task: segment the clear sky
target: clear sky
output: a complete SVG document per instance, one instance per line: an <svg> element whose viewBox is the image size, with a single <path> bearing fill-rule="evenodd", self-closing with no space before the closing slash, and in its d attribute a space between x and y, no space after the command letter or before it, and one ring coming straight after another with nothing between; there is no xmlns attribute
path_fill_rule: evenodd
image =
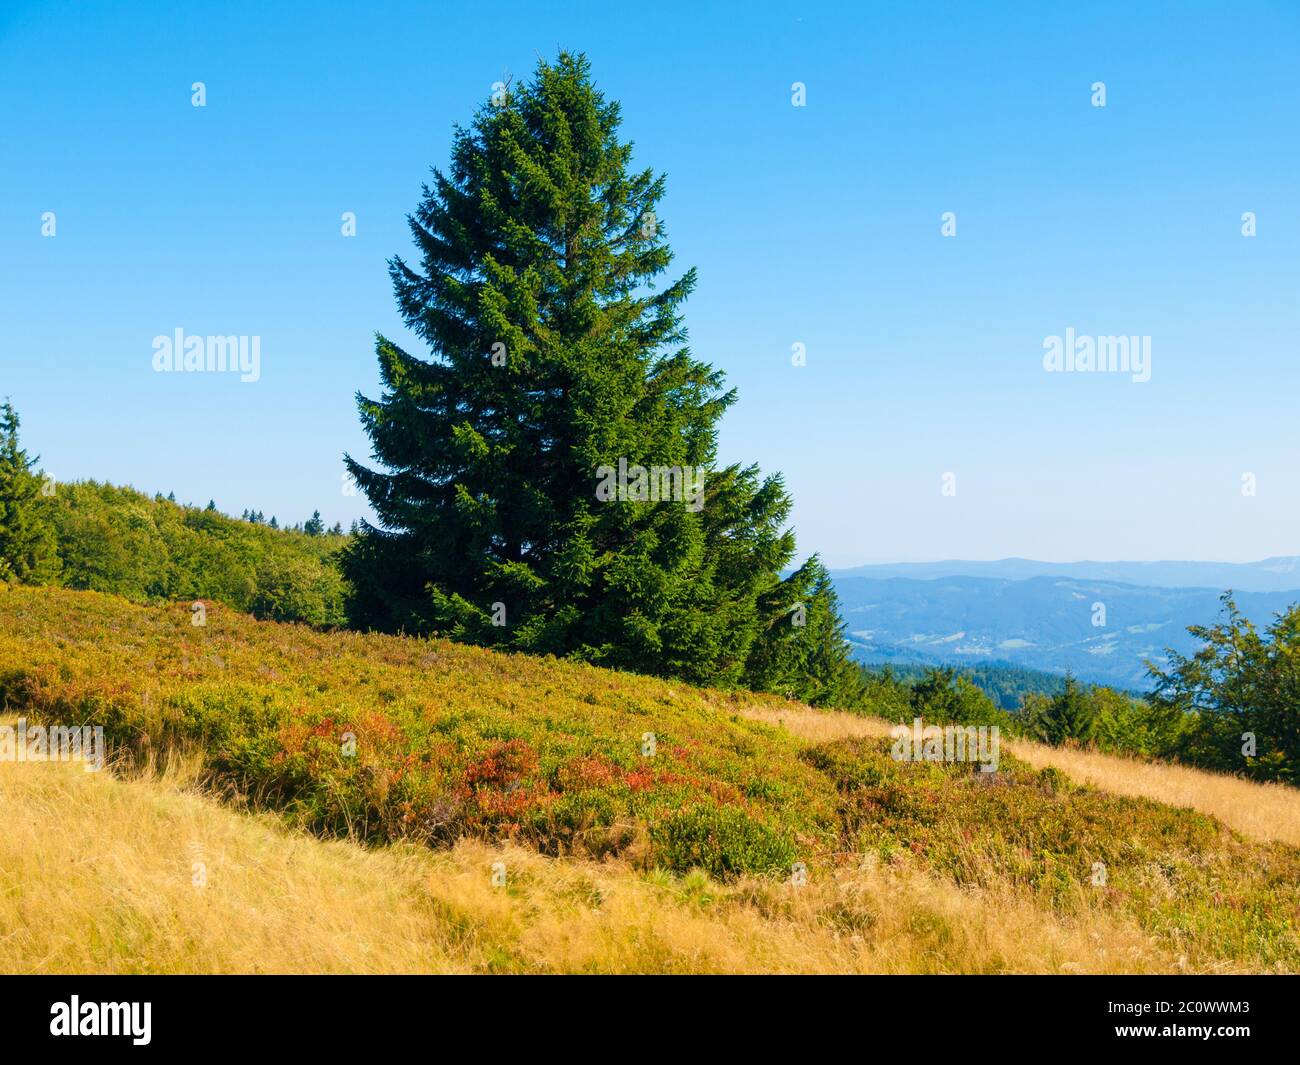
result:
<svg viewBox="0 0 1300 1065"><path fill-rule="evenodd" d="M680 267L697 266L701 281L686 310L694 352L724 369L741 398L722 424L722 457L785 472L802 553L817 551L832 565L963 557L1253 559L1300 549L1300 3L875 4L549 3L1 3L0 14L0 386L23 414L26 441L57 479L97 478L300 522L318 507L330 523L363 515L364 500L343 495L341 453L368 454L352 393L377 389L372 334L379 330L418 349L397 320L384 259L412 251L404 220L431 165L446 165L452 123L466 120L500 80L522 78L561 47L588 52L598 84L621 101L638 162L668 173L663 215ZM261 380L152 372L154 336L190 333L261 336ZM1152 376L1045 372L1044 338L1075 334L1150 336ZM357 236L340 235L344 211L356 213ZM1242 236L1242 213L1255 213L1257 236ZM191 106L195 81L206 83L206 107ZM807 366L791 365L793 343L806 344ZM941 235L943 213L956 214L956 237ZM792 105L792 83L805 83L806 107ZM1105 82L1106 107L1093 106L1093 83ZM44 213L55 213L55 237L42 236Z"/></svg>

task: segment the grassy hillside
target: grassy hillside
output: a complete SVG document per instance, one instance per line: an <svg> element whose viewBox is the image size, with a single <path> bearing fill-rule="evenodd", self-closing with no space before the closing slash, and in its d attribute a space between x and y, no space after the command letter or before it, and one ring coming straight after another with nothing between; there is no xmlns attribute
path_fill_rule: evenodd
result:
<svg viewBox="0 0 1300 1065"><path fill-rule="evenodd" d="M799 759L794 741L734 714L741 698L547 659L503 655L467 645L352 633L320 634L304 627L261 623L214 604L201 628L193 625L188 605L146 608L104 596L12 587L0 593L0 695L10 705L58 721L94 721L136 753L178 745L200 749L214 781L291 815L314 830L376 841L401 838L444 844L466 835L524 839L545 852L642 853L646 861L682 870L698 865L717 873L788 870L801 850L823 850L833 839L836 794L829 780ZM654 734L655 757L640 754L648 732Z"/></svg>
<svg viewBox="0 0 1300 1065"><path fill-rule="evenodd" d="M87 973L956 972L1177 972L1179 958L1131 923L1113 915L1062 918L1012 893L971 892L898 862L844 867L798 888L767 878L739 878L723 884L697 872L681 877L638 872L624 863L545 858L529 848L467 840L437 851L409 845L368 848L291 831L273 817L241 815L193 791L185 771L127 780L62 765L0 765L0 809L22 812L0 837L0 973ZM506 872L504 886L492 885L495 864Z"/></svg>
<svg viewBox="0 0 1300 1065"><path fill-rule="evenodd" d="M432 876L483 875L484 848L507 846L541 882L618 884L619 909L606 909L599 885L583 906L632 922L613 937L634 936L636 899L657 900L698 932L716 925L720 968L803 968L758 957L770 922L770 946L817 940L810 968L888 968L880 936L912 934L906 967L942 971L1047 967L1126 968L1109 949L1133 958L1135 968L1300 970L1300 851L1284 843L1251 840L1203 813L1079 786L1051 765L1039 770L1005 753L997 774L979 774L968 765L895 762L878 724L843 715L822 715L780 700L696 689L552 660L503 655L449 643L312 630L256 621L215 606L197 628L185 606L140 607L104 595L0 586L0 697L8 713L69 724L98 722L135 766L181 751L200 783L240 805L276 811L277 822L385 847L375 853L438 866ZM504 933L498 961L452 953L448 964L513 968L690 968L684 942L655 953L583 943L531 952ZM1002 924L1013 917L1039 934L1040 950ZM596 933L605 918L589 914L570 928L574 937ZM476 890L488 907L508 907L485 880ZM740 927L761 940L727 956ZM32 789L40 768L10 767ZM533 916L566 905L518 902ZM1077 939L1081 926L1096 937L1091 954ZM807 867L807 884L790 883L796 862ZM437 966L433 956L384 965ZM522 937L516 918L500 917ZM835 725L849 717L854 735Z"/></svg>

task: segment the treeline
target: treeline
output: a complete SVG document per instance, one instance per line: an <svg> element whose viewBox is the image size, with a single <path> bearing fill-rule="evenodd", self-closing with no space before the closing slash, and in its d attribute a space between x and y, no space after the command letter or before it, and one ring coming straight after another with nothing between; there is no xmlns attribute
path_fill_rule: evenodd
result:
<svg viewBox="0 0 1300 1065"><path fill-rule="evenodd" d="M1028 695L1055 695L1064 687L1064 678L1059 675L1000 661L963 665L960 672L991 698L996 705L1005 710L1018 710ZM906 683L916 682L931 672L935 666L913 663L890 663L886 665L865 664L861 667L868 676L888 670L891 676Z"/></svg>
<svg viewBox="0 0 1300 1065"><path fill-rule="evenodd" d="M220 514L211 502L206 508L180 505L172 499L96 482L54 483L37 472L37 460L20 447L18 416L9 404L0 405L0 579L115 594L138 602L210 599L265 619L300 622L328 629L346 624L346 586L337 564L337 555L349 538L340 532L282 530Z"/></svg>
<svg viewBox="0 0 1300 1065"><path fill-rule="evenodd" d="M60 570L56 582L67 587L117 594L137 601L159 600L213 599L260 618L304 623L319 627L338 627L346 624L346 587L335 559L348 537L278 529L230 518L214 510L183 506L127 488L89 482L58 485L44 505L54 530Z"/></svg>
<svg viewBox="0 0 1300 1065"><path fill-rule="evenodd" d="M311 518L305 522L285 527L289 531L300 532L312 537L327 535L340 536L344 535L342 524L337 522L333 527L327 530L321 517L319 510L315 510ZM262 511L245 509L241 515L241 520L255 524L265 524L270 528L276 530L281 528L276 516L272 515L268 520ZM216 510L214 503L210 501L207 510ZM174 503L174 496L169 497Z"/></svg>

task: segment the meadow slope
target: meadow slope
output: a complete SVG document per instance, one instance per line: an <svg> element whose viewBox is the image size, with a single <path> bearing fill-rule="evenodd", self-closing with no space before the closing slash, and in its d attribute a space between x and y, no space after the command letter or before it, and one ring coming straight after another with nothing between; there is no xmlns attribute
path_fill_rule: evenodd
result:
<svg viewBox="0 0 1300 1065"><path fill-rule="evenodd" d="M0 764L4 807L38 815L0 851L0 963L6 970L183 971L1295 971L1300 968L1300 850L1247 837L1205 813L1081 785L1056 768L1004 755L999 773L982 775L965 764L912 764L892 760L879 721L817 712L778 699L705 690L547 659L512 656L436 641L340 633L262 622L213 606L199 627L186 606L140 607L106 595L0 586L0 701L11 718L104 726L118 761L112 773L84 774L64 766ZM195 889L189 877L195 842L227 872ZM37 835L62 816L97 829L56 844ZM92 925L90 945L71 945L68 913ZM318 909L326 913L316 945L295 943ZM29 919L57 896L63 925ZM390 912L403 941L385 944L378 922ZM506 885L492 886L492 862L505 862ZM1293 793L1271 789L1271 800L1295 805Z"/></svg>
<svg viewBox="0 0 1300 1065"><path fill-rule="evenodd" d="M240 814L195 791L184 767L128 780L67 766L0 763L0 803L10 828L0 836L0 973L534 973L1177 972L1179 959L1131 922L1115 916L1063 917L1008 892L970 892L920 871L886 863L838 870L801 888L769 879L743 878L724 884L700 874L639 873L621 862L545 858L532 849L465 840L440 851L402 843L378 848L315 838L269 815ZM493 886L494 865L506 873L503 886Z"/></svg>
<svg viewBox="0 0 1300 1065"><path fill-rule="evenodd" d="M1023 739L1003 740L1010 752L1035 769L1054 768L1076 783L1090 785L1112 794L1147 799L1208 814L1246 836L1264 842L1280 841L1300 848L1300 791L1280 784L1260 782L1175 764L1143 760L1076 748L1056 747ZM755 705L741 709L743 716L788 730L802 740L820 743L851 737L888 737L894 725L884 719L853 713L825 711L799 706L776 708Z"/></svg>

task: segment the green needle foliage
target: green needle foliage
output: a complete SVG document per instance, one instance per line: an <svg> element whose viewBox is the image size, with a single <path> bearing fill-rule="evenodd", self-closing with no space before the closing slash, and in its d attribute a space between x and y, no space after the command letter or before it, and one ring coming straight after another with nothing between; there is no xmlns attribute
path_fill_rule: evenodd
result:
<svg viewBox="0 0 1300 1065"><path fill-rule="evenodd" d="M1040 698L1027 705L1024 722L1030 733L1045 742L1057 746L1069 743L1086 744L1093 738L1096 725L1096 711L1090 692L1079 684L1072 675L1067 674L1063 689L1050 698Z"/></svg>
<svg viewBox="0 0 1300 1065"><path fill-rule="evenodd" d="M376 343L384 395L357 400L379 470L345 459L379 518L363 527L344 564L354 588L353 621L363 627L434 634L524 651L549 653L719 686L741 685L843 698L841 678L851 675L829 586L815 562L782 579L796 548L786 524L792 503L779 478L739 464L716 469L718 420L735 399L719 372L690 354L681 307L697 281L693 270L665 280L673 257L656 210L665 188L663 176L632 168L632 145L619 139L620 108L594 87L585 57L562 53L555 63L540 62L532 82L501 92L456 133L449 170L436 171L409 223L421 259L416 267L397 257L389 266L402 319L432 350L428 358L411 355L383 336ZM672 492L639 494L632 471L628 493L598 495L606 469L649 469ZM799 605L814 623L791 629ZM786 644L804 639L811 650L794 655Z"/></svg>
<svg viewBox="0 0 1300 1065"><path fill-rule="evenodd" d="M19 442L20 419L11 404L6 401L0 408L0 579L28 583L46 583L56 578L60 567L54 533L43 513L42 479L33 471L39 457L29 457Z"/></svg>

